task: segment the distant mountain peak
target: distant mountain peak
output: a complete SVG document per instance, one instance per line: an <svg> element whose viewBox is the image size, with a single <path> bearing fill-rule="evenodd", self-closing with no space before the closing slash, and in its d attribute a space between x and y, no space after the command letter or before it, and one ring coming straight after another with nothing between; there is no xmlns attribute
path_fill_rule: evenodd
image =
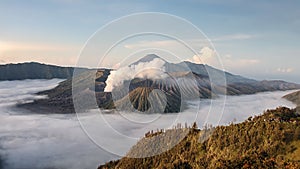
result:
<svg viewBox="0 0 300 169"><path fill-rule="evenodd" d="M163 59L161 57L155 54L148 54L141 59L150 61L156 58Z"/></svg>
<svg viewBox="0 0 300 169"><path fill-rule="evenodd" d="M143 57L137 61L131 64L135 65L139 63L144 62L144 63L147 62L153 61L155 59L160 59L166 62L168 62L159 56L155 54L147 54L147 55Z"/></svg>

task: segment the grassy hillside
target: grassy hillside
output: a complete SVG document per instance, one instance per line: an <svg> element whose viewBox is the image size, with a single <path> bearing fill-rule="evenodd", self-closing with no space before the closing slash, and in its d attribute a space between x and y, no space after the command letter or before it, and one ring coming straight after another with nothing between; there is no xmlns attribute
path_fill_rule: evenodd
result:
<svg viewBox="0 0 300 169"><path fill-rule="evenodd" d="M251 118L244 122L239 124L232 124L228 126L221 126L213 128L207 128L204 130L197 129L196 125L190 128L180 128L164 131L159 131L154 133L150 132L142 139L128 152L127 156L119 160L109 162L99 167L99 169L110 168L166 168L230 168L300 168L300 115L296 113L295 109L290 109L282 107L273 110L267 110L263 115ZM180 143L169 150L165 152L155 156L144 158L129 158L140 155L142 156L146 153L153 152L163 149L174 140L170 140L171 136L180 136L180 133L187 133L187 134ZM211 135L207 137L209 132Z"/></svg>

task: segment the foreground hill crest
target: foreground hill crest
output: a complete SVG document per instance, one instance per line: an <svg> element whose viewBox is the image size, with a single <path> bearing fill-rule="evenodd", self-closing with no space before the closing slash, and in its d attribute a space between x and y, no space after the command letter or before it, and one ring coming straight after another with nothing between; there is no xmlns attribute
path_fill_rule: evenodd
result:
<svg viewBox="0 0 300 169"><path fill-rule="evenodd" d="M254 117L250 117L245 122L238 124L232 124L228 126L220 126L213 128L208 128L200 130L195 127L187 128L178 128L165 131L167 132L159 131L151 134L147 133L145 137L140 140L128 153L128 155L142 153L149 151L156 151L157 147L163 146L172 141L168 139L168 135L187 131L189 132L183 140L177 145L171 149L155 156L143 158L135 158L125 157L116 161L112 161L98 167L98 169L119 168L119 169L134 168L207 168L215 169L216 168L300 168L300 115L295 113L295 109L291 109L282 107L276 109L265 111L263 115ZM209 137L202 142L198 139L203 138L204 134L212 131ZM148 137L155 137L158 135L162 135L155 140L149 141Z"/></svg>

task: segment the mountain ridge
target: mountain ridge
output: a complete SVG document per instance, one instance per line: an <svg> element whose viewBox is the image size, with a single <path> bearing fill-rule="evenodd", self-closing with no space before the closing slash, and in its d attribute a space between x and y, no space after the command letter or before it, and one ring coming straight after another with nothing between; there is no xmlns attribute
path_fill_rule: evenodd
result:
<svg viewBox="0 0 300 169"><path fill-rule="evenodd" d="M153 89L157 89L163 91L168 96L166 100L168 107L164 113L181 112L180 105L182 99L185 100L198 98L209 99L218 97L218 95L231 95L254 94L260 92L281 90L300 89L300 85L283 81L261 81L245 78L241 76L222 71L207 65L191 63L192 62L182 62L177 64L165 62L166 70L168 77L161 80L155 80L154 86L147 86L146 80L150 83L151 79L140 79L136 78L124 81L122 85L114 89L114 95L110 92L104 92L106 85L106 80L110 74L111 70L109 69L100 69L96 70L82 69L82 72L73 77L62 82L56 87L47 91L39 92L40 95L46 95L49 97L45 99L36 100L32 103L17 105L20 107L30 108L42 106L57 113L74 113L73 97L82 96L89 97L89 96L93 97L93 92L95 92L96 100L99 108L108 109L115 109L116 106L125 108L129 105L135 105L136 110L141 111L145 111L149 104L147 98ZM150 61L160 56L155 55L149 55L143 60ZM156 92L154 100L164 101L161 96L162 95ZM76 88L76 94L72 93L72 80ZM217 79L221 79L221 81L211 81L210 75ZM86 109L96 108L88 105L85 105ZM147 91L142 94L137 94L137 91ZM144 89L142 90L131 90L139 87ZM124 86L130 87L129 94L128 91ZM172 107L172 103L176 103L176 106ZM179 85L180 90L175 86ZM130 97L130 100L123 98ZM227 83L222 83L225 79ZM112 100L112 96L117 97ZM182 98L178 98L177 96L182 96Z"/></svg>
<svg viewBox="0 0 300 169"><path fill-rule="evenodd" d="M11 64L0 65L0 80L15 80L36 79L48 79L57 78L64 79L71 78L73 75L74 67L64 67L55 65L51 65L42 63L34 62L25 62L23 63L19 63L15 64L9 63ZM77 68L77 69L82 71L86 70L86 68Z"/></svg>
<svg viewBox="0 0 300 169"><path fill-rule="evenodd" d="M284 96L283 97L283 98L288 100L292 102L297 106L296 109L299 114L300 112L300 91L296 91L296 92L291 93Z"/></svg>

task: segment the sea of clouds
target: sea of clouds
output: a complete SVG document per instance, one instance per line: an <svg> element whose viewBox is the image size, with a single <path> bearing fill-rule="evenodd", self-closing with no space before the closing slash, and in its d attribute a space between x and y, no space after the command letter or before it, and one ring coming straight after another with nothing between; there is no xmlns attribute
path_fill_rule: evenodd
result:
<svg viewBox="0 0 300 169"><path fill-rule="evenodd" d="M293 91L266 92L253 95L233 96L223 96L213 101L209 100L203 100L189 103L189 108L184 112L177 114L167 114L163 115L159 114L144 115L135 113L124 112L106 113L100 114L98 110L94 110L79 116L79 121L76 115L72 114L37 114L40 112L28 112L14 108L15 104L29 101L45 96L35 96L34 93L55 87L61 80L59 79L51 80L38 80L6 81L0 82L0 153L4 168L23 169L35 168L39 169L50 168L72 168L76 169L95 168L99 165L111 160L116 159L125 154L129 149L133 145L148 131L163 128L171 128L178 123L186 123L190 124L197 120L199 127L205 124L220 125L226 125L232 122L240 122L252 116L261 114L264 110L274 108L281 106L294 107L293 104L281 98L284 95Z"/></svg>

